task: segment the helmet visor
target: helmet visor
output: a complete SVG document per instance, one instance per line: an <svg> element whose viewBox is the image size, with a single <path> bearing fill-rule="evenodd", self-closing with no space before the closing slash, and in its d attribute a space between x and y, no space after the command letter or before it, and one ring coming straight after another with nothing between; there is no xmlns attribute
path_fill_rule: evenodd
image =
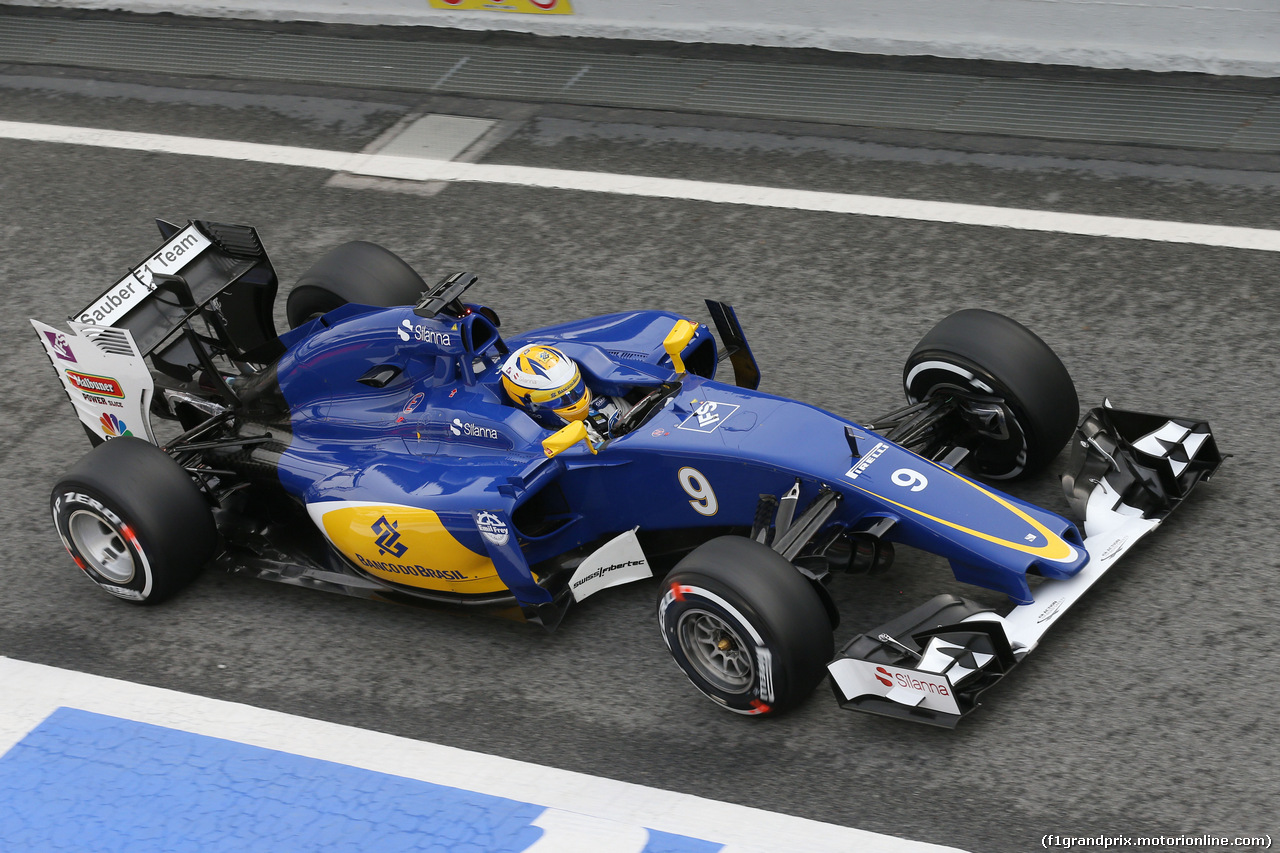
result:
<svg viewBox="0 0 1280 853"><path fill-rule="evenodd" d="M552 398L538 401L537 408L558 411L565 409L571 409L579 405L587 395L588 390L580 375L577 382L566 391Z"/></svg>

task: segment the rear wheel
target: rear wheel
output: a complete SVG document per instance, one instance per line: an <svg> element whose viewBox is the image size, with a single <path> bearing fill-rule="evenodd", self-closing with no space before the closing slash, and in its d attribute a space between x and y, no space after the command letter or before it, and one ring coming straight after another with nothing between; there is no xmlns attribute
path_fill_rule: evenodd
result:
<svg viewBox="0 0 1280 853"><path fill-rule="evenodd" d="M110 440L89 452L57 482L51 495L51 507L56 527L68 552L90 580L115 597L140 603L161 601L185 587L214 555L218 536L210 508L191 478L164 452L144 441L129 436Z"/></svg>
<svg viewBox="0 0 1280 853"><path fill-rule="evenodd" d="M727 536L709 541L692 552L667 575L658 602L659 623L666 643L674 659L695 687L721 706L740 714L776 714L800 704L821 681L834 651L830 619L815 589L789 562L768 547L744 537Z"/></svg>
<svg viewBox="0 0 1280 853"><path fill-rule="evenodd" d="M904 385L908 399L914 403L945 394L958 395L972 422L983 422L982 441L967 462L979 474L990 479L1010 479L1035 473L1052 461L1072 435L1080 410L1072 379L1056 353L1035 334L1009 317L979 309L966 309L948 316L927 333L913 350L904 367ZM1006 412L990 404L993 400L1002 403Z"/></svg>
<svg viewBox="0 0 1280 853"><path fill-rule="evenodd" d="M416 304L426 286L420 276L396 254L376 244L363 241L353 241L336 247L324 255L302 275L287 298L286 313L291 328L296 328L306 322L348 303L387 307Z"/></svg>

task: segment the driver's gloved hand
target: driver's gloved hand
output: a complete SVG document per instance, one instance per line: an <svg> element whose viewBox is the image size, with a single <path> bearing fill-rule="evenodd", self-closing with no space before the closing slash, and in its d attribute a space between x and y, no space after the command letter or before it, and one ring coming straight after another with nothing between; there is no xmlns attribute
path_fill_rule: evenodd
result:
<svg viewBox="0 0 1280 853"><path fill-rule="evenodd" d="M589 415L586 420L588 425L593 433L599 437L606 438L610 435L609 422L608 416L600 412L594 412Z"/></svg>

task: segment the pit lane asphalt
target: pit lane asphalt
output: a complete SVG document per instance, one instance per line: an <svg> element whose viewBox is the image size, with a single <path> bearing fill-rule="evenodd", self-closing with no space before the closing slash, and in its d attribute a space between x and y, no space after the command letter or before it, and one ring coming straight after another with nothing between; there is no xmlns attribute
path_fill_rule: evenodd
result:
<svg viewBox="0 0 1280 853"><path fill-rule="evenodd" d="M8 309L0 319L0 459L9 493L1 540L0 654L973 850L1028 851L1044 834L1273 832L1280 787L1272 768L1277 651L1274 521L1280 500L1280 467L1272 450L1280 413L1276 257L1271 253L488 185L451 185L435 196L326 186L327 174L289 167L0 140L0 273ZM656 582L602 593L575 610L556 634L497 620L382 605L207 572L178 600L150 609L114 602L77 576L48 523L47 489L87 446L25 318L59 322L158 242L152 216L256 224L286 287L322 251L348 239L370 239L396 250L429 280L463 267L482 275L481 293L513 331L608 310L661 306L703 317L703 295L735 303L764 373L764 388L865 420L898 404L901 360L924 332L947 312L972 305L1004 312L1031 326L1063 356L1086 407L1097 403L1210 418L1222 448L1237 457L1059 623L1038 651L954 733L839 711L824 686L800 711L776 720L747 721L719 711L689 687L665 653L651 612ZM190 81L9 66L0 77L0 118L358 151L411 109L516 120L521 125L483 161L1258 227L1280 228L1278 161L1144 149L961 138L680 115L401 96L396 93ZM891 575L835 583L844 619L837 643L943 591L970 594L935 557L903 550ZM1010 491L1064 512L1055 477L1045 476Z"/></svg>

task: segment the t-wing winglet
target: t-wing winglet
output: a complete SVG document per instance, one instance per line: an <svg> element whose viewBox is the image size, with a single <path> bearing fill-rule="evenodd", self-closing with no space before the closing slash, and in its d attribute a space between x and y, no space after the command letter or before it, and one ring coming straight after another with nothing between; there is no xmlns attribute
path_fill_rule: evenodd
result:
<svg viewBox="0 0 1280 853"><path fill-rule="evenodd" d="M423 293L413 312L418 316L432 318L443 312L460 317L466 309L461 302L461 298L469 288L478 282L478 275L463 271L458 271L446 277Z"/></svg>

